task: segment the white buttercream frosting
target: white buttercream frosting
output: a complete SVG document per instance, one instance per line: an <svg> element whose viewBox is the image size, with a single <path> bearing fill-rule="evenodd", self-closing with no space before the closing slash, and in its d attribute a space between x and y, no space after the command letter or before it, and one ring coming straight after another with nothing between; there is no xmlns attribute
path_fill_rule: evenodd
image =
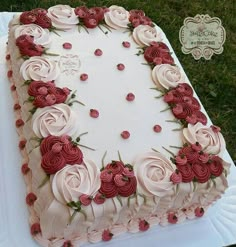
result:
<svg viewBox="0 0 236 247"><path fill-rule="evenodd" d="M38 56L34 56L29 59L28 59L22 64L20 68L20 72L23 78L23 79L28 80L43 81L45 82L55 80L59 75L60 71L57 62L46 58Z"/></svg>
<svg viewBox="0 0 236 247"><path fill-rule="evenodd" d="M104 16L106 24L111 27L115 29L126 28L128 28L129 18L130 15L129 12L122 7L114 5L113 5L109 7L109 11L106 12Z"/></svg>
<svg viewBox="0 0 236 247"><path fill-rule="evenodd" d="M225 141L221 133L222 132L217 132L212 129L211 127L207 127L203 125L204 124L198 122L194 125L188 124L188 127L183 130L183 134L186 141L192 144L194 144L197 142L201 145L204 151L205 152L211 154L216 154L220 155L224 153L226 146Z"/></svg>
<svg viewBox="0 0 236 247"><path fill-rule="evenodd" d="M35 24L29 24L25 25L21 25L19 26L15 29L15 38L17 38L22 35L26 35L33 36L35 45L36 44L41 45L45 47L49 47L50 44L52 40L51 41L50 33L48 29L45 29Z"/></svg>
<svg viewBox="0 0 236 247"><path fill-rule="evenodd" d="M174 165L162 154L158 152L148 152L141 156L136 159L134 163L134 171L138 181L138 189L137 187L138 192L147 196L151 196L155 195L156 196L161 197L165 196L168 192L172 190L174 185L170 180L170 176L175 170Z"/></svg>
<svg viewBox="0 0 236 247"><path fill-rule="evenodd" d="M93 196L97 192L100 187L101 182L100 181L100 172L95 163L89 160L84 160L83 164L77 165L68 165L54 175L52 181L52 190L55 197L58 201L64 204L73 201L77 202L82 194Z"/></svg>
<svg viewBox="0 0 236 247"><path fill-rule="evenodd" d="M185 82L185 76L181 70L178 66L173 66L169 64L160 64L162 65L157 65L153 68L152 73L152 78L155 84L159 87L167 89L173 88L177 86L178 86L179 83L181 83Z"/></svg>
<svg viewBox="0 0 236 247"><path fill-rule="evenodd" d="M145 46L149 46L151 42L158 42L162 41L162 35L160 30L156 28L152 27L148 25L140 25L136 27L135 27L132 34L134 40L138 45L142 47Z"/></svg>
<svg viewBox="0 0 236 247"><path fill-rule="evenodd" d="M67 104L61 103L62 104L57 104L50 106L49 106L42 108L38 108L34 114L32 120L32 127L34 132L36 136L41 137L39 138L44 137L44 138L50 135L58 136L67 135L71 136L76 133L78 129L77 120L77 113L74 112Z"/></svg>
<svg viewBox="0 0 236 247"><path fill-rule="evenodd" d="M50 19L51 19L53 26L59 29L63 29L64 30L73 28L75 25L79 23L79 20L77 16L75 15L74 11L73 7L72 9L69 5L55 5L57 6L50 7L47 14Z"/></svg>

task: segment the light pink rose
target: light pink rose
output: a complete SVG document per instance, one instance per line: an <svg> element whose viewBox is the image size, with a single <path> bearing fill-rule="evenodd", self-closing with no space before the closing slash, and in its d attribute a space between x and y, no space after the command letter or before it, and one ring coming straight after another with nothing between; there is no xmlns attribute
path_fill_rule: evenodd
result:
<svg viewBox="0 0 236 247"><path fill-rule="evenodd" d="M67 135L71 136L77 132L78 128L76 123L77 121L77 116L75 112L67 105L63 103L59 104L57 104L50 106L49 106L42 108L38 108L34 114L32 120L32 127L34 132L36 136L41 137L39 138L44 137L44 138L50 135L57 136Z"/></svg>
<svg viewBox="0 0 236 247"><path fill-rule="evenodd" d="M38 56L35 56L28 59L21 65L20 72L24 80L44 81L45 82L54 80L59 76L60 70L56 62L52 60Z"/></svg>
<svg viewBox="0 0 236 247"><path fill-rule="evenodd" d="M53 26L59 29L61 29L65 30L73 28L75 25L79 23L79 20L77 16L75 15L74 11L73 7L72 9L69 5L55 5L57 6L50 7L48 10L47 16L51 19Z"/></svg>
<svg viewBox="0 0 236 247"><path fill-rule="evenodd" d="M80 165L74 164L76 165L68 165L54 175L52 179L52 191L56 199L60 202L65 204L72 201L78 202L80 196L84 194L92 196L99 190L101 182L100 181L100 172L97 166L93 162L88 160L84 160L84 162Z"/></svg>

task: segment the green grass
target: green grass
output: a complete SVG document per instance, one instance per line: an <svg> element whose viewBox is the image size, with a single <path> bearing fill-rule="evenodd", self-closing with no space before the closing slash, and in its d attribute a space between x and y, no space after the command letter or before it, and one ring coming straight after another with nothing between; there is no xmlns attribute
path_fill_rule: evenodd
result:
<svg viewBox="0 0 236 247"><path fill-rule="evenodd" d="M166 0L121 0L117 1L109 0L101 0L85 1L73 0L69 1L45 0L30 0L26 1L18 0L19 1L8 0L0 3L0 11L20 11L29 10L36 7L40 7L47 8L53 5L59 4L68 4L74 7L82 5L93 6L109 6L114 4L122 6L128 9L141 9L157 24L163 29L183 67L186 73L214 124L220 126L227 143L227 148L233 159L236 160L236 67L236 14L236 1L232 0L204 0L188 1ZM214 55L210 61L205 61L203 58L196 62L191 55L184 55L181 51L181 45L179 41L179 30L182 25L185 18L189 16L193 17L197 14L208 14L212 17L216 16L220 18L224 27L225 27L227 36L223 53L219 55Z"/></svg>

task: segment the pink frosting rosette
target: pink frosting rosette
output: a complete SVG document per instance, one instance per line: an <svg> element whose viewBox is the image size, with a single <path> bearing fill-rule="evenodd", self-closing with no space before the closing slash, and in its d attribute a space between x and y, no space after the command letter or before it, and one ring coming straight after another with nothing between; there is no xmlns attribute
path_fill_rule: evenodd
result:
<svg viewBox="0 0 236 247"><path fill-rule="evenodd" d="M145 46L150 46L148 45L152 42L158 42L162 41L162 36L160 28L156 27L152 27L148 25L140 25L136 27L135 27L133 31L132 36L134 40L138 45L142 47Z"/></svg>
<svg viewBox="0 0 236 247"><path fill-rule="evenodd" d="M220 131L216 128L214 126L210 127L205 126L201 123L198 122L198 123L194 125L188 124L187 128L183 129L183 133L185 140L191 144L195 144L197 142L201 145L203 150L207 153L212 154L222 155L226 148L225 140L224 139Z"/></svg>
<svg viewBox="0 0 236 247"><path fill-rule="evenodd" d="M122 7L114 5L113 5L109 7L107 12L104 14L104 18L107 25L115 29L128 28L128 23L130 23L129 18L130 15L129 12Z"/></svg>
<svg viewBox="0 0 236 247"><path fill-rule="evenodd" d="M173 66L169 64L160 64L162 65L157 65L153 68L152 73L152 77L153 81L159 89L160 87L163 88L168 89L177 87L179 83L183 83L185 80L185 76L182 72L180 68L177 66Z"/></svg>
<svg viewBox="0 0 236 247"><path fill-rule="evenodd" d="M172 190L175 185L173 183L170 179L170 177L175 170L174 166L165 156L158 152L148 152L141 156L136 159L134 163L134 172L138 183L137 188L137 192L142 194L146 196L155 196L162 197Z"/></svg>
<svg viewBox="0 0 236 247"><path fill-rule="evenodd" d="M78 129L76 123L77 119L77 115L76 114L67 104L61 103L62 104L57 104L50 106L49 106L42 108L37 108L37 109L33 116L32 121L32 127L34 132L36 136L41 137L39 138L44 137L44 138L50 135L54 136L58 136L67 135L71 136L76 133L77 129Z"/></svg>
<svg viewBox="0 0 236 247"><path fill-rule="evenodd" d="M74 11L73 7L72 9L69 5L55 5L57 6L50 7L48 10L47 16L50 18L54 27L60 29L64 30L73 28L75 25L79 23L79 20L77 16L75 15Z"/></svg>
<svg viewBox="0 0 236 247"><path fill-rule="evenodd" d="M52 191L56 199L60 202L64 204L73 201L78 201L80 196L84 194L92 196L99 190L101 182L100 181L100 172L96 164L89 160L85 160L81 165L74 164L76 165L68 165L54 175L52 179Z"/></svg>
<svg viewBox="0 0 236 247"><path fill-rule="evenodd" d="M48 29L45 29L35 24L28 24L26 25L22 25L18 26L15 30L15 38L17 39L19 36L24 35L28 35L32 37L33 37L34 41L35 44L44 46L45 47L49 47L51 40L50 33Z"/></svg>
<svg viewBox="0 0 236 247"><path fill-rule="evenodd" d="M56 61L50 60L46 58L38 56L34 56L29 59L28 59L21 65L20 72L23 78L23 79L28 80L41 81L45 82L54 80L59 76L60 70L58 65Z"/></svg>

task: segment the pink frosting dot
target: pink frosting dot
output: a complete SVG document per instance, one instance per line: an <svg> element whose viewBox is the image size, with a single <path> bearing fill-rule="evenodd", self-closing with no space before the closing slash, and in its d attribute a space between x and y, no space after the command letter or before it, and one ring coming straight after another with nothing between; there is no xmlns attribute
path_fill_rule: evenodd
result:
<svg viewBox="0 0 236 247"><path fill-rule="evenodd" d="M80 80L82 81L86 81L88 78L88 74L84 73L80 75Z"/></svg>
<svg viewBox="0 0 236 247"><path fill-rule="evenodd" d="M129 101L133 101L135 99L135 95L132 93L128 93L126 97L126 100Z"/></svg>
<svg viewBox="0 0 236 247"><path fill-rule="evenodd" d="M122 43L123 47L128 48L130 47L130 42L126 41L123 41Z"/></svg>
<svg viewBox="0 0 236 247"><path fill-rule="evenodd" d="M99 111L95 109L90 109L90 116L93 118L98 118L99 116Z"/></svg>
<svg viewBox="0 0 236 247"><path fill-rule="evenodd" d="M127 139L131 136L130 135L129 131L126 130L121 132L121 136L123 139Z"/></svg>
<svg viewBox="0 0 236 247"><path fill-rule="evenodd" d="M123 71L125 69L125 65L121 63L117 64L117 69L121 71Z"/></svg>
<svg viewBox="0 0 236 247"><path fill-rule="evenodd" d="M155 125L153 128L154 132L158 133L162 131L162 127L159 125Z"/></svg>
<svg viewBox="0 0 236 247"><path fill-rule="evenodd" d="M63 48L66 49L71 49L72 48L72 44L68 42L64 42L66 43L63 43Z"/></svg>
<svg viewBox="0 0 236 247"><path fill-rule="evenodd" d="M101 49L96 49L94 52L95 55L98 56L102 56L103 53Z"/></svg>

